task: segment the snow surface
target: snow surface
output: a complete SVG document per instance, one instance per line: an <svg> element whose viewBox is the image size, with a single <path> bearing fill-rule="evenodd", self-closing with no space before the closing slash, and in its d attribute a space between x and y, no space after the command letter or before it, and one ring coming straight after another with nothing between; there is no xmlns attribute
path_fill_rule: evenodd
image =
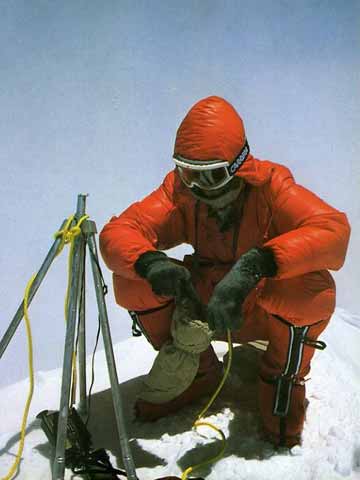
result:
<svg viewBox="0 0 360 480"><path fill-rule="evenodd" d="M219 398L209 412L209 420L224 431L227 439L226 453L221 460L193 473L210 480L268 480L277 479L313 480L360 479L360 317L351 315L344 310L338 308L322 338L329 346L325 351L315 353L310 380L307 384L307 396L310 402L301 447L295 447L289 452L275 452L270 445L260 439L259 418L256 405L256 375L259 353L248 346L236 346L231 376ZM192 423L204 402L184 409L176 415L146 424L133 420L132 405L143 375L147 373L156 354L143 338L133 338L116 344L115 351L129 437L139 480L152 480L170 474L180 476L184 469L216 454L220 445L215 432L204 428L196 432L191 429ZM50 479L51 450L35 416L43 409L58 409L61 371L57 370L36 373L36 386L28 423L24 453L17 479ZM117 436L104 351L96 354L96 380L91 406L91 417L89 425L95 447L105 447L110 454L113 465L123 466ZM28 381L22 381L0 390L0 476L5 475L14 459L19 439L19 426L28 389ZM227 351L226 343L215 342L216 351L221 359ZM65 479L80 478L67 471Z"/></svg>

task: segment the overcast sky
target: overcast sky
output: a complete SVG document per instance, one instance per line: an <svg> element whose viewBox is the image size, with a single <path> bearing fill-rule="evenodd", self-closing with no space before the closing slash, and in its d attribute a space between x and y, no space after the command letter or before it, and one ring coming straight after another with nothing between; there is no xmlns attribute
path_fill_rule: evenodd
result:
<svg viewBox="0 0 360 480"><path fill-rule="evenodd" d="M72 1L2 1L0 20L0 81L1 249L1 336L20 303L27 280L40 266L63 219L75 211L77 193L89 193L88 212L100 228L109 218L154 189L172 167L171 154L178 124L194 102L213 93L229 100L243 117L250 146L255 156L290 166L297 181L312 190L329 203L347 213L354 229L346 265L337 275L338 305L355 313L360 313L359 281L360 275L358 248L360 237L359 187L360 183L359 155L360 107L359 102L360 1L212 1ZM31 308L37 368L60 366L63 349L64 323L62 313L66 279L66 252L56 260ZM8 383L26 375L26 344L22 326L1 362L2 382ZM118 322L110 288L108 303L114 341L130 336L130 325ZM90 295L88 311L90 346L96 330L95 300ZM111 275L105 270L105 275L111 287ZM93 291L89 276L89 294Z"/></svg>

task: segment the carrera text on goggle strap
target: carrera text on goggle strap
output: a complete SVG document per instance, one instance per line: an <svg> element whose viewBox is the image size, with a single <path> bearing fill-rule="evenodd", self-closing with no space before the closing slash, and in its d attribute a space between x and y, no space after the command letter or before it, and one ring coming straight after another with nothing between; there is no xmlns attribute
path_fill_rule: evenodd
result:
<svg viewBox="0 0 360 480"><path fill-rule="evenodd" d="M234 175L234 174L243 164L247 158L250 152L250 149L247 140L246 141L242 149L238 155L234 160L228 167L230 175Z"/></svg>

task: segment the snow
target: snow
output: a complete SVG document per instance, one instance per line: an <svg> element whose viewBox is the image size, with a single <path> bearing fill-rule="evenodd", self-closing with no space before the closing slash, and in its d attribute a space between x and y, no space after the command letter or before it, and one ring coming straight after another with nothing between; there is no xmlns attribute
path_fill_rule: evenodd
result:
<svg viewBox="0 0 360 480"><path fill-rule="evenodd" d="M360 479L360 317L352 315L342 309L337 309L328 328L321 337L327 344L327 349L316 353L312 364L311 379L307 384L307 396L310 401L303 436L303 445L295 447L290 451L275 451L260 438L259 418L256 407L256 372L259 353L247 346L236 346L231 375L220 396L208 413L207 419L223 431L227 439L226 451L222 459L192 474L211 480L268 480L291 477L297 480L315 480ZM182 471L217 454L221 444L215 431L203 427L195 431L191 427L204 402L193 405L172 416L153 423L142 423L133 419L132 404L140 385L141 378L150 369L155 353L143 338L133 338L119 343L114 347L125 410L128 434L139 480L151 480L168 475L181 476ZM37 371L34 399L31 406L23 457L17 479L50 479L51 450L35 416L43 409L58 409L61 371ZM94 446L107 448L114 466L122 466L104 351L96 354L95 371L96 381L92 398L89 428L92 434ZM19 426L28 389L28 380L2 388L0 398L0 476L5 475L14 459L19 439ZM228 349L225 343L215 342L216 353L222 358ZM67 470L65 479L79 478ZM90 376L90 356L88 372Z"/></svg>

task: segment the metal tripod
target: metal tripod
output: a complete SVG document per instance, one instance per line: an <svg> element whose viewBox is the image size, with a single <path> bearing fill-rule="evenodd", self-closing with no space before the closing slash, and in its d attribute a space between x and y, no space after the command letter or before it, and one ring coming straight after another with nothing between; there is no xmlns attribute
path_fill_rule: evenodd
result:
<svg viewBox="0 0 360 480"><path fill-rule="evenodd" d="M90 252L90 257L98 307L101 330L105 351L111 387L114 408L124 467L129 480L137 480L134 463L130 449L124 421L122 400L119 385L107 312L102 284L102 278L99 266L95 236L97 232L95 222L88 219L81 224L81 234L74 239L74 248L69 290L70 294L68 305L60 403L55 456L52 472L52 480L59 480L64 479L65 469L65 450L71 386L72 360L75 346L76 320L78 314L80 319L78 328L79 346L78 360L79 364L79 409L82 414L86 414L87 408L86 375L85 320L85 290L84 286L85 252L87 246ZM56 256L62 239L57 237L36 276L30 291L28 303L30 304L47 272ZM22 302L0 343L0 359L5 351L24 315L24 302ZM86 195L78 195L75 218L76 222L85 214L86 200ZM62 229L66 223L66 219L59 228Z"/></svg>

